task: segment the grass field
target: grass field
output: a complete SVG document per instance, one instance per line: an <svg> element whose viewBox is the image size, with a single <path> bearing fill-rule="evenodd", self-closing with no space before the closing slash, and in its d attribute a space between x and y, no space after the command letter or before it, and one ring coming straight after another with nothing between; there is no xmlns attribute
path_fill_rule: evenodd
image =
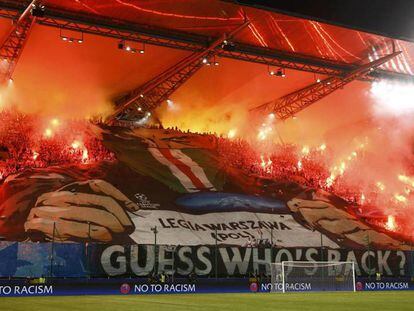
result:
<svg viewBox="0 0 414 311"><path fill-rule="evenodd" d="M65 310L130 311L143 310L147 311L158 310L213 310L217 311L226 310L244 311L273 310L327 311L331 310L338 311L346 310L359 311L414 310L414 292L408 291L401 292L393 291L394 292L319 293L258 294L201 294L167 295L119 296L93 296L59 297L33 297L11 298L0 298L0 311L50 311Z"/></svg>

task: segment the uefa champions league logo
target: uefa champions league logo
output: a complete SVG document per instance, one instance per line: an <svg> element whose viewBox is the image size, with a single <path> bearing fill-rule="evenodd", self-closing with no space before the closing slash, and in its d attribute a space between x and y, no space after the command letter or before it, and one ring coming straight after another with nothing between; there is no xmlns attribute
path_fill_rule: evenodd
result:
<svg viewBox="0 0 414 311"><path fill-rule="evenodd" d="M125 283L123 284L122 284L120 288L120 292L123 294L128 294L130 292L131 288L129 284Z"/></svg>
<svg viewBox="0 0 414 311"><path fill-rule="evenodd" d="M253 292L257 292L258 290L258 284L255 282L254 282L250 284L250 290Z"/></svg>

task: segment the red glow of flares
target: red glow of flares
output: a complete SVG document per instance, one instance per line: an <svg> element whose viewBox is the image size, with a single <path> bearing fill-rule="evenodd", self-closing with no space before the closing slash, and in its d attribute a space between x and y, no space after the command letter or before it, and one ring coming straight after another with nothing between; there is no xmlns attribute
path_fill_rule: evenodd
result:
<svg viewBox="0 0 414 311"><path fill-rule="evenodd" d="M89 159L89 156L88 151L85 147L85 149L83 149L82 154L82 160L85 164Z"/></svg>
<svg viewBox="0 0 414 311"><path fill-rule="evenodd" d="M50 121L50 122L52 126L56 127L60 125L60 120L56 118L55 118Z"/></svg>
<svg viewBox="0 0 414 311"><path fill-rule="evenodd" d="M246 141L239 139L230 140L222 138L219 145L219 152L225 166L232 166L242 169L248 174L258 175L280 181L295 181L312 188L323 189L336 195L348 202L350 208L363 207L368 211L382 213L394 211L409 211L410 207L414 202L414 196L402 191L408 186L414 188L414 178L403 175L394 178L393 184L387 184L383 181L373 181L369 184L371 178L367 177L365 181L359 184L352 182L360 161L363 161L364 153L362 149L366 148L366 143L359 143L356 149L339 161L332 157L331 151L325 143L315 147L291 145L275 145L272 151L265 155ZM404 214L397 214L394 218L371 219L367 216L368 222L378 227L401 234L410 232L412 226ZM392 192L399 187L401 191L396 193ZM331 163L337 163L334 167ZM402 224L397 227L397 223Z"/></svg>
<svg viewBox="0 0 414 311"><path fill-rule="evenodd" d="M397 194L394 195L395 200L399 203L407 203L408 200L407 199L405 196L397 193Z"/></svg>
<svg viewBox="0 0 414 311"><path fill-rule="evenodd" d="M51 138L53 136L53 132L50 128L46 128L44 132L44 137L47 138Z"/></svg>
<svg viewBox="0 0 414 311"><path fill-rule="evenodd" d="M237 133L237 129L231 129L230 131L229 129L228 135L227 135L229 139L231 139L235 138L235 137Z"/></svg>
<svg viewBox="0 0 414 311"><path fill-rule="evenodd" d="M93 135L91 129L92 125L87 121L67 121L63 122L57 119L47 120L42 120L38 117L25 115L17 112L4 110L0 114L0 145L3 149L7 150L8 158L0 159L0 183L10 175L23 171L30 168L41 168L55 165L78 164L91 164L101 161L106 160L110 161L114 160L114 155L103 146L101 141Z"/></svg>
<svg viewBox="0 0 414 311"><path fill-rule="evenodd" d="M269 173L271 173L272 169L272 161L268 156L266 161L265 159L266 158L262 155L260 155L260 165L264 172Z"/></svg>
<svg viewBox="0 0 414 311"><path fill-rule="evenodd" d="M32 158L35 162L36 161L39 155L36 151L33 151L33 155Z"/></svg>
<svg viewBox="0 0 414 311"><path fill-rule="evenodd" d="M387 219L386 226L385 224L386 229L391 231L395 231L397 226L396 225L395 221L395 217L391 215L389 215Z"/></svg>
<svg viewBox="0 0 414 311"><path fill-rule="evenodd" d="M73 149L77 149L80 148L81 144L79 141L75 140L71 145L71 146Z"/></svg>
<svg viewBox="0 0 414 311"><path fill-rule="evenodd" d="M322 189L337 195L347 201L350 207L362 206L372 210L384 210L386 206L390 213L394 210L409 211L414 201L414 197L409 190L414 187L414 178L406 174L398 174L394 176L394 185L384 180L374 180L371 185L362 185L349 182L349 176L355 173L355 167L364 156L365 143L359 143L355 149L339 159L333 157L329 145L323 143L313 147L309 145L301 146L290 144L279 145L272 142L273 148L264 152L251 143L231 135L225 137L219 137L218 152L223 167L236 167L247 173L286 182L294 181L311 188ZM70 164L87 165L106 160L115 160L114 155L103 147L102 142L92 134L90 122L84 121L64 121L42 120L38 117L29 116L12 111L2 111L0 115L0 146L7 150L9 158L0 160L0 181L10 175L31 168ZM380 224L384 229L400 233L408 232L410 226L398 212L394 217L381 220ZM50 136L46 137L45 133L50 131ZM273 124L269 115L269 124Z"/></svg>

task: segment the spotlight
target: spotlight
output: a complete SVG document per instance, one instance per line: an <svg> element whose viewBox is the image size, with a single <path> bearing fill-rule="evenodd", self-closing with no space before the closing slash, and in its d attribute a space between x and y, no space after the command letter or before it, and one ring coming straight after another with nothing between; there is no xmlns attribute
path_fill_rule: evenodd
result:
<svg viewBox="0 0 414 311"><path fill-rule="evenodd" d="M276 70L270 67L272 66L268 65L268 71L269 75L274 76L283 77L287 76L285 74L285 69L283 68L277 68Z"/></svg>
<svg viewBox="0 0 414 311"><path fill-rule="evenodd" d="M234 43L226 40L224 40L221 46L222 49L226 51L235 51L235 47Z"/></svg>
<svg viewBox="0 0 414 311"><path fill-rule="evenodd" d="M283 77L287 76L285 74L285 70L283 68L279 68L276 72L276 76Z"/></svg>
<svg viewBox="0 0 414 311"><path fill-rule="evenodd" d="M147 117L151 116L151 114L152 113L148 112L146 114Z"/></svg>
<svg viewBox="0 0 414 311"><path fill-rule="evenodd" d="M330 85L332 83L329 81L328 80L327 85Z"/></svg>
<svg viewBox="0 0 414 311"><path fill-rule="evenodd" d="M145 53L145 47L144 43L140 49L138 49L132 46L125 43L125 40L120 40L118 44L118 49L124 50L125 51L130 52L134 54L136 53L143 54Z"/></svg>
<svg viewBox="0 0 414 311"><path fill-rule="evenodd" d="M235 46L231 44L228 44L223 46L223 50L228 51L235 51Z"/></svg>
<svg viewBox="0 0 414 311"><path fill-rule="evenodd" d="M205 64L209 64L208 60L205 56L202 60L202 63Z"/></svg>
<svg viewBox="0 0 414 311"><path fill-rule="evenodd" d="M143 98L145 96L142 94L140 94L140 97Z"/></svg>
<svg viewBox="0 0 414 311"><path fill-rule="evenodd" d="M220 65L219 64L219 62L215 61L214 64L216 66Z"/></svg>
<svg viewBox="0 0 414 311"><path fill-rule="evenodd" d="M84 38L83 33L82 31L79 36L74 37L70 35L67 35L63 33L62 29L60 29L60 38L64 41L70 43L76 42L80 44L84 42Z"/></svg>
<svg viewBox="0 0 414 311"><path fill-rule="evenodd" d="M321 82L321 79L319 78L317 78L316 82L319 83Z"/></svg>
<svg viewBox="0 0 414 311"><path fill-rule="evenodd" d="M142 45L139 51L140 54L144 54L145 52L145 43L142 43Z"/></svg>
<svg viewBox="0 0 414 311"><path fill-rule="evenodd" d="M45 6L43 5L33 5L30 11L33 17L38 17L43 18L45 15Z"/></svg>
<svg viewBox="0 0 414 311"><path fill-rule="evenodd" d="M138 107L138 111L140 111L141 113L142 109L141 107L140 107Z"/></svg>
<svg viewBox="0 0 414 311"><path fill-rule="evenodd" d="M169 99L166 100L166 101L169 106L171 106L173 103L173 101Z"/></svg>

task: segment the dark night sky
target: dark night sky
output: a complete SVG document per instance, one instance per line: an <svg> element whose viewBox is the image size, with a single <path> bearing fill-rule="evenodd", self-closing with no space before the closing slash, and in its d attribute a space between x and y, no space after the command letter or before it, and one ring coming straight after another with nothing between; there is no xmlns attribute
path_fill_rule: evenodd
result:
<svg viewBox="0 0 414 311"><path fill-rule="evenodd" d="M414 0L231 0L243 5L259 7L268 9L283 13L307 18L356 29L398 39L414 41Z"/></svg>

